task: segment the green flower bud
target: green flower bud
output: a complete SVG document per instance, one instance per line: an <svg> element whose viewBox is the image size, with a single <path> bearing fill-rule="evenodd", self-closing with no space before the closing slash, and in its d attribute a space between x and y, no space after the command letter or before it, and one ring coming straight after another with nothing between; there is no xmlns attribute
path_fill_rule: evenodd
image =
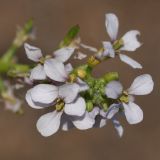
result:
<svg viewBox="0 0 160 160"><path fill-rule="evenodd" d="M86 110L89 112L91 112L93 108L93 104L92 101L87 101L86 106Z"/></svg>
<svg viewBox="0 0 160 160"><path fill-rule="evenodd" d="M59 46L59 48L63 48L64 47L69 46L76 37L78 34L80 30L80 29L79 25L76 25L72 27L67 33L63 40L63 42L62 40Z"/></svg>
<svg viewBox="0 0 160 160"><path fill-rule="evenodd" d="M108 104L106 103L102 103L103 110L106 112L108 109Z"/></svg>
<svg viewBox="0 0 160 160"><path fill-rule="evenodd" d="M107 84L108 83L111 81L120 79L119 78L119 76L117 72L110 72L106 74L105 74L103 78Z"/></svg>

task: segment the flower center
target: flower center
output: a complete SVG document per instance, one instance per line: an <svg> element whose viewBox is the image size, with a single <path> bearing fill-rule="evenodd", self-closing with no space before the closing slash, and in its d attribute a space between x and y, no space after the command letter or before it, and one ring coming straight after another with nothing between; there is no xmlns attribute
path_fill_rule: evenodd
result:
<svg viewBox="0 0 160 160"><path fill-rule="evenodd" d="M128 103L129 101L129 96L127 91L123 91L123 92L119 99L121 102Z"/></svg>
<svg viewBox="0 0 160 160"><path fill-rule="evenodd" d="M57 111L62 111L64 108L65 103L64 102L62 99L58 98L56 101L56 103L55 107Z"/></svg>
<svg viewBox="0 0 160 160"><path fill-rule="evenodd" d="M122 39L118 40L117 40L113 43L113 47L115 51L119 51L120 48L123 47L124 44Z"/></svg>

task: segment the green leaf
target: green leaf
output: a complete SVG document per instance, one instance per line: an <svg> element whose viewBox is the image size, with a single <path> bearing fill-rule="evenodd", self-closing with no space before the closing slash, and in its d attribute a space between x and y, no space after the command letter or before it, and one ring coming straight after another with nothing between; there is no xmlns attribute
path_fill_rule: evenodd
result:
<svg viewBox="0 0 160 160"><path fill-rule="evenodd" d="M76 25L72 27L67 33L63 40L63 41L60 42L59 48L60 48L70 45L70 43L74 40L78 33L79 33L80 29L79 25Z"/></svg>

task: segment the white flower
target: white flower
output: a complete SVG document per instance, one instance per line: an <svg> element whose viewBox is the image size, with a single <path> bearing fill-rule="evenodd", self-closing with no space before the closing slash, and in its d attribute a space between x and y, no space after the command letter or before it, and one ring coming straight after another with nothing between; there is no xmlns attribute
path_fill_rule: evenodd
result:
<svg viewBox="0 0 160 160"><path fill-rule="evenodd" d="M2 97L4 101L6 111L7 110L9 110L15 113L19 111L21 107L22 103L22 101L15 96L14 93L15 86L11 85L8 81L4 81L6 82L4 83L6 87L6 91L2 92Z"/></svg>
<svg viewBox="0 0 160 160"><path fill-rule="evenodd" d="M140 35L140 32L136 30L132 30L128 32L121 38L120 42L121 40L123 44L119 49L119 51L134 51L141 46L141 44L137 39L137 35ZM118 19L116 15L112 13L108 13L110 14L106 14L106 22L105 20L106 29L113 43L117 40L118 29L119 27L119 23ZM138 68L140 69L142 68L141 64L140 64L131 58L123 54L118 54L121 60L129 65L134 68ZM103 56L108 56L114 58L115 56L115 51L111 42L103 42L104 50Z"/></svg>
<svg viewBox="0 0 160 160"><path fill-rule="evenodd" d="M66 79L68 74L63 63L67 61L71 56L74 52L74 48L70 47L66 47L59 49L54 52L54 58L47 58L43 57L42 52L39 48L32 46L26 43L24 45L27 57L31 60L35 62L38 62L38 65L31 70L31 72L30 79L35 80L42 80L46 79L46 75L47 76L52 79L59 82L64 82ZM43 60L44 65L41 64L41 60Z"/></svg>
<svg viewBox="0 0 160 160"><path fill-rule="evenodd" d="M36 86L27 92L26 96L26 100L31 107L33 108L40 109L45 107L54 105L56 102L54 101L58 98L60 98L64 103L64 108L59 111L54 111L41 116L37 123L37 128L40 133L44 136L49 136L57 132L60 127L61 123L61 118L63 114L65 114L71 116L82 117L85 113L86 107L85 100L81 97L78 96L79 90L80 92L79 85L74 83L75 84L65 84L59 87L53 86L55 85L44 84L40 84ZM64 128L66 128L66 124Z"/></svg>
<svg viewBox="0 0 160 160"><path fill-rule="evenodd" d="M122 100L122 104L124 111L124 113L129 124L135 124L141 122L143 119L143 112L139 106L133 102L134 98L132 97L135 95L146 95L152 92L154 85L154 83L151 76L149 74L145 74L140 76L139 76L134 80L129 89L127 89L126 93L128 97L128 102L123 102ZM113 82L115 83L111 82L106 86L106 93L107 97L111 97L111 98L115 99L119 98L120 94L121 91L122 93L122 86L119 81L115 81ZM108 93L107 89L107 87L109 91L110 90L112 90L112 92L110 91ZM116 85L114 84L117 83Z"/></svg>

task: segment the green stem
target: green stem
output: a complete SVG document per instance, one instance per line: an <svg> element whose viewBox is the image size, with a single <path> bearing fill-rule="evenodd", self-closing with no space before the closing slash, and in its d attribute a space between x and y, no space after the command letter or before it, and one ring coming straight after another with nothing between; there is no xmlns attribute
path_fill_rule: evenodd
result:
<svg viewBox="0 0 160 160"><path fill-rule="evenodd" d="M14 61L14 57L17 52L18 49L22 46L24 42L30 38L30 35L33 28L33 22L34 21L31 20L27 21L27 22L22 29L17 32L16 36L8 50L6 51L0 59L0 73L4 73L8 72L8 70L14 66L18 65L16 64L14 64L13 59Z"/></svg>

